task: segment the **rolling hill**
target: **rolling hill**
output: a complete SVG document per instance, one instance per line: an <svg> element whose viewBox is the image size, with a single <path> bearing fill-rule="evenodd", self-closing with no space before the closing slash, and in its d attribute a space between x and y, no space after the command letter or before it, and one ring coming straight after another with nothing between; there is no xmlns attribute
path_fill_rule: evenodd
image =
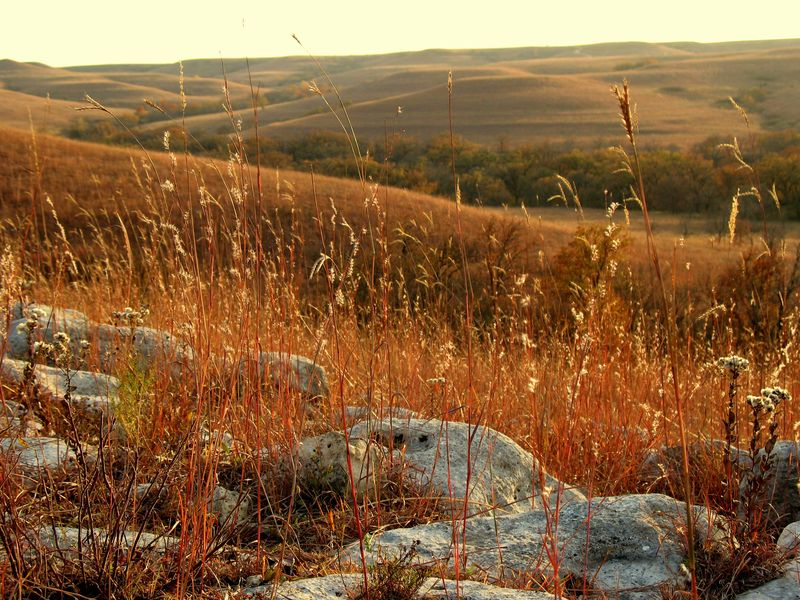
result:
<svg viewBox="0 0 800 600"><path fill-rule="evenodd" d="M616 106L607 89L624 78L630 80L641 118L642 140L644 144L685 146L712 135L736 133L741 125L727 99L732 96L751 113L754 131L799 128L800 40L714 43L624 43L566 47L541 47L482 50L442 50L362 56L326 57L319 59L335 85L361 139L382 139L388 128L427 140L448 130L447 73L454 71L453 103L455 130L469 140L491 144L501 141L511 143L565 142L585 146L618 141ZM310 57L281 57L246 60L188 60L183 63L187 110L185 122L192 134L208 136L231 132L231 118L222 110L224 81L245 133L253 129L250 82L260 95L259 128L265 136L288 137L314 130L337 130L339 125L320 97L307 89L315 80L333 106L339 104L330 86ZM180 115L179 65L102 65L55 69L44 65L4 60L0 62L0 88L6 101L0 115L0 125L19 127L27 121L27 106L37 107L50 97L49 131L58 133L67 123L88 113L75 114L67 108L79 105L86 93L121 114L130 116L142 131L157 131L180 124L181 118L170 119L145 105L143 99L171 108L170 117Z"/></svg>

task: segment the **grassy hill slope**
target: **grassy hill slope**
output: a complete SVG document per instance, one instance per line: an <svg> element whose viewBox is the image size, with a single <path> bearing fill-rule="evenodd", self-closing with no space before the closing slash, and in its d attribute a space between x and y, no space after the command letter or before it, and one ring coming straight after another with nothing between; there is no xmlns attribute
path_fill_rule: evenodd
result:
<svg viewBox="0 0 800 600"><path fill-rule="evenodd" d="M680 43L663 44L625 43L586 46L476 50L433 50L382 55L325 57L320 60L334 81L358 131L363 138L382 138L388 126L427 140L447 130L447 72L453 70L455 81L453 104L456 130L469 140L493 144L502 139L513 143L568 142L586 145L606 143L613 130L615 108L607 93L609 85L628 77L639 101L645 143L684 146L714 134L727 134L736 123L726 99L731 95L752 113L755 130L795 128L800 124L800 105L795 101L800 73L800 41L796 40L710 44ZM245 131L253 127L249 96L251 80L261 97L260 127L273 136L292 136L315 129L336 130L339 126L320 98L307 89L314 79L333 105L338 103L324 77L309 57L259 58L244 60L187 60L183 64L188 105L186 124L194 135L216 135L230 130L230 118L220 109L224 79ZM12 99L15 106L44 96L79 103L87 93L111 108L130 110L141 107L143 98L176 105L179 98L179 65L105 65L55 69L42 65L0 61L0 87L26 95ZM149 130L178 125L147 108L141 127ZM0 115L0 125L19 125L12 117Z"/></svg>

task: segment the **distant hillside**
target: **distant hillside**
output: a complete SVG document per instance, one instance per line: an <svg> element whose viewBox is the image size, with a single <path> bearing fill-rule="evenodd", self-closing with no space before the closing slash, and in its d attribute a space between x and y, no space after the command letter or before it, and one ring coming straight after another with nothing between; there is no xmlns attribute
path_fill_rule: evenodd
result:
<svg viewBox="0 0 800 600"><path fill-rule="evenodd" d="M50 219L51 209L46 199L50 198L62 224L70 236L84 237L89 223L115 228L119 223L117 216L136 222L136 214L151 214L154 207L180 220L180 210L199 210L199 190L201 186L224 215L233 213L232 187L257 187L256 168L246 167L232 180L225 161L189 158L186 165L181 155L176 168L165 153L116 148L37 134L34 144L30 135L16 130L0 128L0 222L18 223L38 213ZM317 175L313 185L310 173L262 169L263 211L269 217L294 220L306 236L305 248L313 262L319 257L317 209L330 218L334 204L341 224L342 217L356 231L371 229L376 224L374 208L365 206L365 197L371 196L375 188L366 188L358 181ZM432 246L446 246L455 229L456 209L454 203L443 198L390 187L380 189L375 197L375 206L386 207L387 231L395 239L401 229L407 229ZM478 244L493 231L506 228L522 229L523 219L462 204L463 230L468 242ZM519 238L526 255L533 256L543 228L539 227L537 232L529 231ZM549 241L560 243L568 239L568 234L552 227L555 237ZM161 185L168 179L175 188L167 193ZM248 211L256 204L251 193Z"/></svg>
<svg viewBox="0 0 800 600"><path fill-rule="evenodd" d="M469 140L492 144L502 140L512 143L568 142L586 146L618 140L616 107L608 92L609 85L628 77L639 108L643 143L685 146L715 134L728 134L740 125L727 100L731 95L751 113L754 131L800 128L800 40L703 44L686 42L655 44L637 42L565 47L541 47L479 50L432 50L394 54L319 58L340 92L359 137L380 140L389 127L426 140L448 129L447 73L452 69L455 79L453 103L455 130ZM261 96L260 131L266 136L287 137L319 129L336 130L340 127L321 99L307 88L314 79L334 105L338 104L323 76L309 57L254 58L248 61L233 58L184 61L184 88L188 102L186 124L193 134L206 137L231 132L231 118L222 111L224 77L234 106L246 134L253 128L250 80ZM131 123L145 132L179 124L179 67L175 64L147 65L103 65L56 69L38 64L24 64L0 60L0 89L16 94L0 113L0 124L19 127L22 107L39 103L45 98L79 104L85 94L132 117ZM49 128L57 133L68 121L88 114L65 114L60 104L54 104ZM173 120L142 103L145 98L164 107Z"/></svg>

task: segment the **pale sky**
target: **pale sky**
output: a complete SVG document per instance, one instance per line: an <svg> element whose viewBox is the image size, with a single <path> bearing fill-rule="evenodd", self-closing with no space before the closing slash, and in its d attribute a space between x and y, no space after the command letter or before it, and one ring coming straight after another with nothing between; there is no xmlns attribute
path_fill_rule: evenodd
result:
<svg viewBox="0 0 800 600"><path fill-rule="evenodd" d="M305 53L290 36L295 33L313 54L369 54L432 48L481 48L527 46L554 46L619 41L694 41L703 42L800 37L800 0L529 0L404 0L399 2L343 0L222 0L212 3L205 0L101 0L0 0L0 59L41 62L54 66L131 62L168 63L194 58L220 58L282 56Z"/></svg>

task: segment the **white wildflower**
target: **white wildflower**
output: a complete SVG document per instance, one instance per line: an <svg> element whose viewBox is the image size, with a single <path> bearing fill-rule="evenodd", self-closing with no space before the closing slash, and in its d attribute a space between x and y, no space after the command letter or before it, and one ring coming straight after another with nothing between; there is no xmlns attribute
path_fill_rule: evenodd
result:
<svg viewBox="0 0 800 600"><path fill-rule="evenodd" d="M736 376L748 369L749 363L747 359L734 355L720 358L717 362L717 365L720 369L729 371Z"/></svg>
<svg viewBox="0 0 800 600"><path fill-rule="evenodd" d="M751 407L754 412L757 413L761 412L765 407L765 398L761 396L752 395L748 395L746 399L747 404Z"/></svg>
<svg viewBox="0 0 800 600"><path fill-rule="evenodd" d="M65 332L56 332L53 336L53 340L58 344L66 346L70 343L70 339L69 335Z"/></svg>
<svg viewBox="0 0 800 600"><path fill-rule="evenodd" d="M791 400L791 395L786 389L778 387L769 387L761 390L761 395L776 406L783 402L787 402Z"/></svg>

